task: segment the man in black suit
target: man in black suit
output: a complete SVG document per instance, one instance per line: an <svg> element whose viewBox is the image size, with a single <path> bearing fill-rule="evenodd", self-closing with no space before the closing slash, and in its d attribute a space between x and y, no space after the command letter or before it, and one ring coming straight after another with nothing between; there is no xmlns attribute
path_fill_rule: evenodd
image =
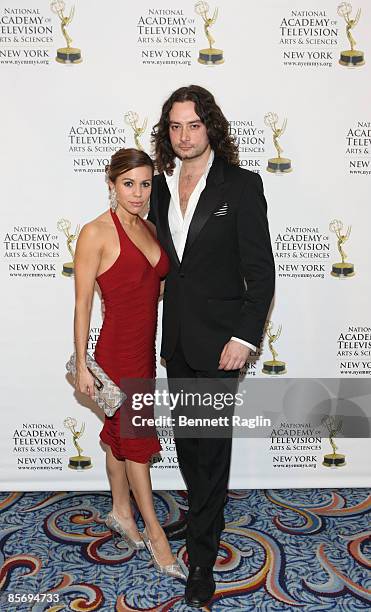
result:
<svg viewBox="0 0 371 612"><path fill-rule="evenodd" d="M171 268L166 280L164 296L161 356L165 359L170 386L173 379L233 379L237 385L238 374L250 354L260 344L266 318L274 292L274 266L266 214L266 205L260 176L239 167L237 146L229 134L229 125L211 93L199 86L192 85L176 90L163 105L161 117L153 132L157 167L160 175L154 177L149 218L156 225L158 239L169 255ZM212 598L215 588L212 570L217 556L220 534L224 527L224 505L228 483L231 449L231 437L182 438L175 436L179 464L189 493L189 507L186 536L190 570L185 593L187 604L202 608ZM168 536L181 536L182 524L167 528Z"/></svg>

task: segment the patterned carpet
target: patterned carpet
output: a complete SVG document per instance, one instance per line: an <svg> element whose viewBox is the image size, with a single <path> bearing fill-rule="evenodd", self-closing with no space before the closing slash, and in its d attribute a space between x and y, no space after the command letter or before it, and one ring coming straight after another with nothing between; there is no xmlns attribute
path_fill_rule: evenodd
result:
<svg viewBox="0 0 371 612"><path fill-rule="evenodd" d="M367 610L371 608L371 495L367 489L294 489L275 490L230 491L226 509L226 523L216 568L217 588L213 603L206 609L213 612L302 610L306 612ZM0 610L6 612L57 612L61 610L116 612L162 612L191 610L183 600L184 587L181 582L156 574L146 551L134 552L114 539L103 523L103 518L111 507L110 493L43 493L1 493L0 498L0 527L1 583ZM182 492L155 492L156 510L163 523L175 521L186 509L186 494ZM181 542L173 544L173 552L185 561L185 550ZM36 593L47 594L42 602L35 599ZM15 593L23 600L14 603Z"/></svg>

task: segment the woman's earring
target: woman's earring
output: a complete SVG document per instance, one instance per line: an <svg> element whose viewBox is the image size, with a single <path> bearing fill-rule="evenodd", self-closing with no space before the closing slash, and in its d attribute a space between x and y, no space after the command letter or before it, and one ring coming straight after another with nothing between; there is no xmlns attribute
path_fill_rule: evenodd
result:
<svg viewBox="0 0 371 612"><path fill-rule="evenodd" d="M111 209L114 213L116 210L118 205L117 200L117 196L116 191L114 185L110 190L109 194L110 206Z"/></svg>

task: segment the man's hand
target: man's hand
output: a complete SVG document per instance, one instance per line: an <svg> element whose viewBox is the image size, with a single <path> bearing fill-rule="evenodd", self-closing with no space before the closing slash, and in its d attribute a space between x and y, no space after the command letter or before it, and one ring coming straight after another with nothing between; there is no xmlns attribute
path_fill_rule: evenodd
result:
<svg viewBox="0 0 371 612"><path fill-rule="evenodd" d="M230 340L224 347L221 354L219 362L219 368L217 369L232 370L241 369L245 364L250 354L250 348L246 346L241 343L234 340Z"/></svg>

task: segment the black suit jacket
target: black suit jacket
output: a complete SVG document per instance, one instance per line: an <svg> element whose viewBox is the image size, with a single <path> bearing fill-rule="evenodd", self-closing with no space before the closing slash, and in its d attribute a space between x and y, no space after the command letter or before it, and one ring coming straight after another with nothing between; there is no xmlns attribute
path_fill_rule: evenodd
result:
<svg viewBox="0 0 371 612"><path fill-rule="evenodd" d="M260 344L265 322L273 295L275 274L266 211L267 207L261 179L259 175L229 164L216 156L208 175L206 186L200 197L190 225L182 261L178 259L171 235L168 220L170 195L164 174L154 177L149 218L156 226L158 239L169 255L171 266L165 285L162 332L161 356L167 361L174 352L179 333L185 357L190 366L198 370L208 370L217 369L221 352L225 343L234 335L255 345Z"/></svg>

